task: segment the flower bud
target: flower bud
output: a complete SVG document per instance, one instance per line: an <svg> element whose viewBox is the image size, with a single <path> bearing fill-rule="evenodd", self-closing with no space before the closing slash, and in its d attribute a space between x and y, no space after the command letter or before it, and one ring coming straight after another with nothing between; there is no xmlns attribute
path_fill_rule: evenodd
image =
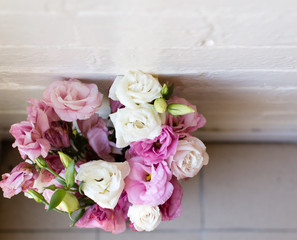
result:
<svg viewBox="0 0 297 240"><path fill-rule="evenodd" d="M35 161L38 167L42 168L40 169L48 168L48 166L45 160L40 156L36 158Z"/></svg>
<svg viewBox="0 0 297 240"><path fill-rule="evenodd" d="M155 99L154 103L154 107L157 112L159 113L163 113L165 112L167 108L167 104L164 98L157 98L159 99Z"/></svg>
<svg viewBox="0 0 297 240"><path fill-rule="evenodd" d="M195 112L195 110L194 110L190 107L186 105L177 103L173 103L168 105L168 112L172 115L176 116L180 115L184 115Z"/></svg>
<svg viewBox="0 0 297 240"><path fill-rule="evenodd" d="M163 86L161 90L162 97L163 96L168 94L168 85L167 84L163 84Z"/></svg>
<svg viewBox="0 0 297 240"><path fill-rule="evenodd" d="M45 201L44 197L39 193L36 191L32 189L28 189L27 192L27 193L31 195L36 202L41 203Z"/></svg>
<svg viewBox="0 0 297 240"><path fill-rule="evenodd" d="M58 153L61 161L66 168L68 168L69 165L73 160L71 157L64 153L59 151Z"/></svg>
<svg viewBox="0 0 297 240"><path fill-rule="evenodd" d="M66 193L62 201L58 206L58 208L59 208L66 212L70 213L75 211L79 209L80 206L79 203L78 199L72 193L66 192Z"/></svg>

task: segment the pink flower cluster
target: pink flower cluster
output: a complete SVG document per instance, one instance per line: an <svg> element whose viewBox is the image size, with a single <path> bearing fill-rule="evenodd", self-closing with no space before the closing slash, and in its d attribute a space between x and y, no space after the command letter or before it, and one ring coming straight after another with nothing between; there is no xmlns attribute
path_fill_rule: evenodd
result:
<svg viewBox="0 0 297 240"><path fill-rule="evenodd" d="M167 221L179 217L182 212L182 205L183 189L179 180L193 178L208 161L205 145L197 138L190 134L205 125L206 121L202 114L198 113L197 108L186 100L175 96L169 97L165 101L168 106L172 103L189 106L193 111L184 115L171 115L169 111L162 113L157 112L152 103L152 99L162 98L161 86L156 78L141 72L130 72L128 77L117 78L113 87L110 102L111 109L113 116L110 120L101 118L96 112L101 105L103 97L95 84L85 84L75 79L54 82L44 91L42 100L31 98L27 109L28 115L27 120L11 126L10 132L15 139L13 146L18 148L21 156L25 161L16 166L10 173L3 174L0 185L6 198L10 198L21 192L33 192L34 199L45 204L45 208L52 209L51 200L56 197L54 193L58 191L65 192L58 206L54 206L55 210L66 212L82 211L80 217L73 222L78 228L101 228L107 231L117 234L125 231L127 220L131 229L135 231L150 231L156 228L161 221ZM117 138L124 135L122 144L127 144L126 148L117 148ZM128 107L121 103L131 103ZM123 114L127 110L131 115ZM120 88L125 85L126 91ZM70 171L74 160L74 168ZM117 115L118 109L122 112ZM125 128L121 130L118 126Z"/></svg>
<svg viewBox="0 0 297 240"><path fill-rule="evenodd" d="M96 84L84 84L75 79L71 79L68 81L58 81L54 82L44 91L42 100L34 99L29 100L30 105L27 109L28 114L27 121L20 122L11 126L10 132L15 139L13 147L18 147L20 153L23 159L29 158L34 161L39 156L46 157L51 149L56 149L64 147L69 147L70 143L68 122L79 120L88 119L96 112L101 104L103 96L98 90Z"/></svg>

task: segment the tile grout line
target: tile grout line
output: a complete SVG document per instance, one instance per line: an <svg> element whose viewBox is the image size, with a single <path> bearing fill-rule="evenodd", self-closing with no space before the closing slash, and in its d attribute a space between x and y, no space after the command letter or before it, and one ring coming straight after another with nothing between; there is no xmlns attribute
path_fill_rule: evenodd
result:
<svg viewBox="0 0 297 240"><path fill-rule="evenodd" d="M202 168L199 175L199 196L200 214L200 234L201 240L204 240L205 236L205 214L204 197L204 169Z"/></svg>

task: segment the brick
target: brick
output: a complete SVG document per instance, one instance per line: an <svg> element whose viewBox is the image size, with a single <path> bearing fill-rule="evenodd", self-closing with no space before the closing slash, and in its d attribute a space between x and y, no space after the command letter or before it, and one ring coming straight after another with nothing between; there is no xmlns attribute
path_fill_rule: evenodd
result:
<svg viewBox="0 0 297 240"><path fill-rule="evenodd" d="M0 30L1 32L0 45L37 45L41 46L48 45L74 45L77 41L71 20L68 16L52 15L53 14L45 15L23 14L0 15Z"/></svg>

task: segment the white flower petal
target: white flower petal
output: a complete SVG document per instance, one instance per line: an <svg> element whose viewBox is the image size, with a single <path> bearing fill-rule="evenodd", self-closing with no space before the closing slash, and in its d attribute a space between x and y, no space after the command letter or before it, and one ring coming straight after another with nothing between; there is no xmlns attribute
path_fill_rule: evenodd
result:
<svg viewBox="0 0 297 240"><path fill-rule="evenodd" d="M96 202L100 206L104 208L112 209L116 206L122 192L124 188L124 178L129 174L130 168L128 162L119 163L102 161L101 159L97 161L92 161L81 165L76 178L80 181L83 181L82 189L85 195Z"/></svg>

